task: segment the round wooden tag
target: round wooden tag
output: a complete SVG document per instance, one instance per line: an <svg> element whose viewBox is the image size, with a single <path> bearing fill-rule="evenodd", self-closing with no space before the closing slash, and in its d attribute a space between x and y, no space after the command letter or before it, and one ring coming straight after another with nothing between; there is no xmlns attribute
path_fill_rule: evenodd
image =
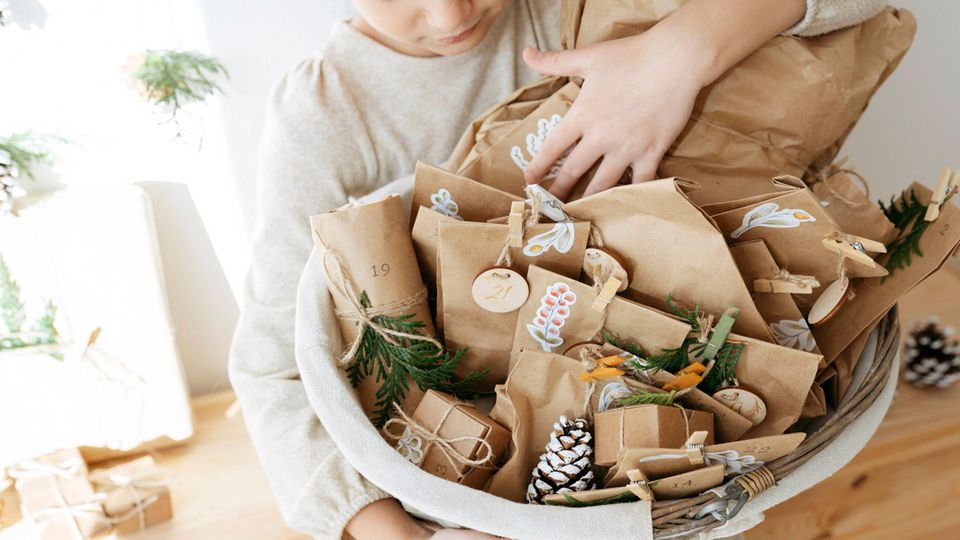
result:
<svg viewBox="0 0 960 540"><path fill-rule="evenodd" d="M846 302L849 285L849 279L843 278L835 281L826 288L814 304L809 312L807 320L811 325L815 325L823 323L829 320L839 312L842 305Z"/></svg>
<svg viewBox="0 0 960 540"><path fill-rule="evenodd" d="M619 279L621 284L617 292L622 292L626 290L628 286L629 278L625 265L620 257L613 251L607 248L588 247L585 251L582 268L583 272L588 279L592 281L595 275L607 275Z"/></svg>
<svg viewBox="0 0 960 540"><path fill-rule="evenodd" d="M472 296L477 305L485 310L496 313L507 313L519 309L526 301L529 295L529 286L524 277L518 272L509 268L491 268L480 273L475 279L472 286Z"/></svg>
<svg viewBox="0 0 960 540"><path fill-rule="evenodd" d="M754 426L760 424L765 418L767 413L767 409L763 400L756 394L750 391L740 387L727 387L719 390L713 394L713 398L719 401L734 411L752 422Z"/></svg>

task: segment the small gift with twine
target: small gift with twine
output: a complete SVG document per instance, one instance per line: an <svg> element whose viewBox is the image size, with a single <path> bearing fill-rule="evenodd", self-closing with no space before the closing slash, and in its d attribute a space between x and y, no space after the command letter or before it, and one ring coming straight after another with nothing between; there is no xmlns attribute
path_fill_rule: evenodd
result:
<svg viewBox="0 0 960 540"><path fill-rule="evenodd" d="M650 404L645 404L606 410L595 415L595 464L602 466L614 465L621 450L633 447L655 447L668 448L680 446L694 431L707 431L707 444L714 444L714 421L713 414L704 411L683 409L679 407Z"/></svg>
<svg viewBox="0 0 960 540"><path fill-rule="evenodd" d="M103 505L106 514L114 524L113 532L119 535L135 533L171 519L173 515L168 479L164 471L157 466L152 456L144 456L137 459L108 468L94 470L90 475L90 480L96 489L103 497Z"/></svg>
<svg viewBox="0 0 960 540"><path fill-rule="evenodd" d="M396 441L397 450L410 461L433 475L477 489L483 488L506 449L511 437L510 432L488 416L481 413L471 404L459 401L451 395L429 389L411 417L398 408L398 416L387 421L383 429L387 438Z"/></svg>
<svg viewBox="0 0 960 540"><path fill-rule="evenodd" d="M349 369L364 352L361 347L365 330L373 331L388 344L399 345L422 342L434 344L439 351L444 347L434 338L435 332L427 302L427 292L423 283L411 240L406 214L399 196L390 195L381 200L363 204L352 203L329 213L311 216L310 220L315 242L322 258L328 286L334 302L344 342L344 350L339 359L340 366ZM367 373L355 382L363 410L381 425L392 410L379 392L380 382L374 373ZM398 330L382 323L383 317L407 316L423 324L414 332ZM400 404L407 410L414 408L423 395L416 384L406 384L407 390Z"/></svg>
<svg viewBox="0 0 960 540"><path fill-rule="evenodd" d="M22 517L36 524L40 540L85 540L108 530L112 521L106 516L100 498L95 494L87 475L87 467L77 449L59 450L31 460L21 462L7 469L6 475L14 480L17 492L20 498Z"/></svg>

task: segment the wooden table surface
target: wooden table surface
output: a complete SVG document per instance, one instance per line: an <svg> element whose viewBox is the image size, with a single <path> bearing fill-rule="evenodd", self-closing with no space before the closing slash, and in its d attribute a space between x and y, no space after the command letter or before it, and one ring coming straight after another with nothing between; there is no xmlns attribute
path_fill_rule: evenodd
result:
<svg viewBox="0 0 960 540"><path fill-rule="evenodd" d="M797 540L831 538L909 539L957 537L960 521L960 384L946 390L919 390L902 383L894 403L874 438L850 464L826 481L767 512L765 522L745 535L748 540L785 539ZM229 419L224 415L233 401L233 394L226 392L195 399L196 436L190 444L160 452L158 461L171 471L175 519L129 538L136 540L159 539L206 540L215 538L280 540L306 538L285 528L239 415ZM901 303L902 320L905 331L912 321L937 313L944 322L960 327L960 270L949 267L914 290Z"/></svg>

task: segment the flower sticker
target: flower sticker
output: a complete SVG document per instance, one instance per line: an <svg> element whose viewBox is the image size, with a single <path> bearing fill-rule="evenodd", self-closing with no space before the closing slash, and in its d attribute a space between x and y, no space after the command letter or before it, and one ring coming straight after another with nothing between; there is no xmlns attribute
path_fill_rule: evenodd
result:
<svg viewBox="0 0 960 540"><path fill-rule="evenodd" d="M571 312L570 306L576 302L577 296L566 283L558 282L547 287L546 294L542 297L540 306L531 324L527 325L528 332L541 346L545 352L552 352L554 348L559 347L564 341L560 334L560 329Z"/></svg>
<svg viewBox="0 0 960 540"><path fill-rule="evenodd" d="M525 140L527 153L530 159L536 156L550 132L556 127L562 118L560 114L553 114L551 117L537 120L537 133L528 133ZM511 148L510 153L511 158L514 162L522 171L526 171L529 166L529 161L518 144ZM546 180L555 178L569 153L568 149L551 167L543 179Z"/></svg>
<svg viewBox="0 0 960 540"><path fill-rule="evenodd" d="M430 200L433 204L431 210L438 212L442 214L462 221L464 219L458 214L459 210L458 204L453 200L449 191L445 188L441 188L434 194L430 196Z"/></svg>
<svg viewBox="0 0 960 540"><path fill-rule="evenodd" d="M529 238L523 252L526 256L536 257L541 255L546 252L552 247L560 253L567 253L572 248L575 237L575 232L574 223L557 223L548 231Z"/></svg>
<svg viewBox="0 0 960 540"><path fill-rule="evenodd" d="M798 320L782 320L778 323L772 323L769 325L772 332L780 345L804 351L811 352L815 349L817 345L810 329L807 323L803 318Z"/></svg>
<svg viewBox="0 0 960 540"><path fill-rule="evenodd" d="M792 228L799 227L801 223L817 221L812 214L803 209L780 209L776 203L765 203L751 210L744 216L742 225L730 234L731 238L737 239L751 229L760 227L777 228Z"/></svg>
<svg viewBox="0 0 960 540"><path fill-rule="evenodd" d="M396 448L401 455L413 464L418 465L422 462L424 456L424 452L422 448L422 440L420 436L415 435L409 427L405 427L401 437L397 444Z"/></svg>

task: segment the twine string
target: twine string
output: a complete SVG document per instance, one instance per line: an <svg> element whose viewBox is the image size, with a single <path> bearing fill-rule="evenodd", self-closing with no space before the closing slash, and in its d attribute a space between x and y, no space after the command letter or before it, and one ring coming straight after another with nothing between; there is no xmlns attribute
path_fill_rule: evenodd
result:
<svg viewBox="0 0 960 540"><path fill-rule="evenodd" d="M405 413L399 405L394 402L394 407L398 416L390 419L385 423L382 429L386 437L396 442L403 438L402 432L398 435L391 431L390 427L396 425L409 428L412 433L418 436L426 443L425 454L430 445L436 445L454 468L459 464L472 468L479 468L490 469L494 468L492 462L495 457L493 449L489 442L481 437L473 436L464 436L446 439L438 435L439 430L452 412L458 407L475 407L471 404L462 402L451 403L432 431L428 429ZM455 444L464 441L473 441L480 445L482 451L479 457L473 460L465 456L454 447Z"/></svg>
<svg viewBox="0 0 960 540"><path fill-rule="evenodd" d="M870 202L870 185L866 178L852 168L844 167L849 157L845 156L839 160L825 167L813 176L817 182L822 182L830 193L837 199L843 202L852 208L859 208ZM863 187L864 191L864 198L858 202L850 200L839 193L832 185L828 179L839 173L845 173L857 178Z"/></svg>
<svg viewBox="0 0 960 540"><path fill-rule="evenodd" d="M789 282L800 287L806 287L815 288L820 286L819 281L814 277L803 277L792 274L785 268L780 270L770 279Z"/></svg>
<svg viewBox="0 0 960 540"><path fill-rule="evenodd" d="M359 326L355 339L338 361L338 366L343 367L352 363L359 349L365 329L370 328L391 345L399 346L397 339L426 341L435 345L439 351L444 348L439 341L429 336L393 330L376 323L375 317L395 312L405 312L416 307L426 299L426 290L422 289L418 292L406 298L390 303L378 306L364 307L356 287L347 270L341 263L338 256L331 250L325 249L322 258L323 269L329 282L340 296L346 299L350 305L347 309L336 310L336 314L340 319L357 322ZM332 262L337 270L335 276L328 265Z"/></svg>
<svg viewBox="0 0 960 540"><path fill-rule="evenodd" d="M155 468L142 471L137 474L119 473L106 469L95 470L90 476L90 480L95 486L113 489L122 489L128 492L134 500L135 507L122 515L113 518L113 523L121 523L134 516L138 516L139 529L143 530L147 528L145 511L148 507L160 500L160 494L153 493L144 498L141 494L141 490L164 489L169 485L169 481L162 477L162 471Z"/></svg>

